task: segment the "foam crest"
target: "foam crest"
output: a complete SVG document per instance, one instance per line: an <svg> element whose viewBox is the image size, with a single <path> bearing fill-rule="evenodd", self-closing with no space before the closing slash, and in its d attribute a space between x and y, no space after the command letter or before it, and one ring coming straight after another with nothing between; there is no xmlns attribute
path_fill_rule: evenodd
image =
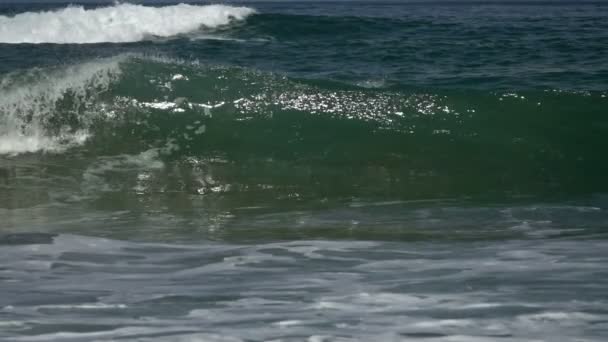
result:
<svg viewBox="0 0 608 342"><path fill-rule="evenodd" d="M136 42L154 37L169 37L194 31L202 27L211 28L229 24L232 20L242 20L255 11L251 8L222 5L210 5L202 6L182 4L163 7L150 7L132 4L118 4L113 6L88 10L81 7L68 7L57 11L45 12L27 12L10 17L6 16L0 16L0 43L18 44L23 43L39 43L76 44L109 42L116 43Z"/></svg>
<svg viewBox="0 0 608 342"><path fill-rule="evenodd" d="M84 143L89 136L88 129L99 113L92 109L100 95L108 90L111 85L121 77L120 63L127 57L116 57L72 66L58 70L35 69L6 75L0 79L0 139L0 154L15 154L40 151L56 152Z"/></svg>

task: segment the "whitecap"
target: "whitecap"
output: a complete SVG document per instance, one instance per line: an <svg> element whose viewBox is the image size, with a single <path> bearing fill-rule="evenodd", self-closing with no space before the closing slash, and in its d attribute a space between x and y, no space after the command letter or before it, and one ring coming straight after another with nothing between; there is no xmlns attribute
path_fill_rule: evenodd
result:
<svg viewBox="0 0 608 342"><path fill-rule="evenodd" d="M112 6L93 9L86 9L80 6L71 6L60 10L43 12L29 12L18 14L12 17L6 16L0 16L0 43L16 44L23 43L37 44L42 43L71 44L98 43L108 42L113 43L122 43L142 41L154 37L169 37L194 31L202 27L213 28L229 24L234 20L242 20L255 12L252 8L221 5L207 5L203 6L183 4L161 7L152 7L125 3Z"/></svg>

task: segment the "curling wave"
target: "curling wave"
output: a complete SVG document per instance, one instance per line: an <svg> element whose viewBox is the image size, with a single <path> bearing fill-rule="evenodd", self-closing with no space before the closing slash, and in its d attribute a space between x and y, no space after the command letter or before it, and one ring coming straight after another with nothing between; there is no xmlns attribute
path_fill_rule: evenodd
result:
<svg viewBox="0 0 608 342"><path fill-rule="evenodd" d="M89 135L88 129L98 114L94 109L101 94L105 93L113 83L119 79L121 74L120 63L127 57L122 56L115 58L103 59L91 62L79 64L55 70L37 69L11 73L0 78L0 91L3 95L0 99L0 154L15 154L40 151L59 152L67 148L84 143Z"/></svg>
<svg viewBox="0 0 608 342"><path fill-rule="evenodd" d="M130 4L118 4L113 6L88 10L82 7L70 7L55 11L35 13L31 12L22 13L12 17L6 16L0 16L0 43L15 44L27 43L34 44L46 43L65 44L110 43L124 43L141 41L153 37L169 37L194 31L202 27L211 28L229 24L234 20L242 20L255 12L252 8L221 5L208 5L202 6L182 4L163 7L152 7Z"/></svg>
<svg viewBox="0 0 608 342"><path fill-rule="evenodd" d="M81 153L95 157L104 156L103 163L87 174L95 189L100 189L98 179L115 179L105 169L141 170L141 165L185 163L183 174L202 172L196 181L176 182L193 193L209 193L271 188L285 195L280 189L290 189L305 197L324 192L324 184L332 183L332 196L349 197L359 194L414 199L486 194L499 196L504 193L529 195L589 193L608 190L605 174L608 163L597 148L604 145L608 125L604 114L608 95L600 92L524 91L517 93L436 90L430 93L415 89L371 89L321 80L297 79L251 69L207 65L156 56L120 55L65 67L16 71L0 79L0 156L26 154L30 152L62 152L72 156ZM151 180L157 172L158 181L148 187L148 191L166 191L162 168L154 167L144 179ZM340 183L332 177L346 167L354 174ZM285 184L275 179L276 173L289 176ZM310 176L320 188L310 188ZM140 189L136 182L130 189Z"/></svg>

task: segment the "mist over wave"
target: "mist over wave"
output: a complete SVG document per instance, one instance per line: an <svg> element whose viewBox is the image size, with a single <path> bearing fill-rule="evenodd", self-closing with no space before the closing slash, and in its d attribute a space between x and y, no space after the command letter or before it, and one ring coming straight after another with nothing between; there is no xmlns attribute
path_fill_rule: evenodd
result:
<svg viewBox="0 0 608 342"><path fill-rule="evenodd" d="M163 7L150 7L132 4L118 4L113 6L93 9L86 9L80 6L75 6L53 11L20 13L14 16L0 16L0 43L16 44L25 43L36 44L45 43L68 44L103 43L124 43L141 41L153 37L169 37L194 31L200 28L214 28L228 24L234 20L242 20L255 12L252 8L221 5L194 5L182 4Z"/></svg>

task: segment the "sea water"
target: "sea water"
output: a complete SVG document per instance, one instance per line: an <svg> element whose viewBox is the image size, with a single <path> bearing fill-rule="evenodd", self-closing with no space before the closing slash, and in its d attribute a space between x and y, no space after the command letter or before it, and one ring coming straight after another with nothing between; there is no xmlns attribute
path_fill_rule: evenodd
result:
<svg viewBox="0 0 608 342"><path fill-rule="evenodd" d="M605 341L608 336L608 160L606 156L608 123L608 7L605 2L502 1L288 2L110 4L0 3L0 341Z"/></svg>

